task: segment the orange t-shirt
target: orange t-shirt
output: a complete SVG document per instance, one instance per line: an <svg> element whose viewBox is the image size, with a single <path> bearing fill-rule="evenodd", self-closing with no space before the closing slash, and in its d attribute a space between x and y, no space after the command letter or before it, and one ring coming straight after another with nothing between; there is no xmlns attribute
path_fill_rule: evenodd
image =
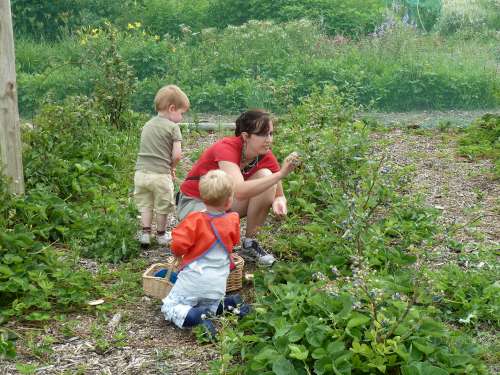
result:
<svg viewBox="0 0 500 375"><path fill-rule="evenodd" d="M174 255L178 256L182 256L181 269L204 254L220 239L221 245L226 249L233 265L231 253L233 248L240 240L240 221L238 213L234 212L225 213L217 215L206 212L192 212L186 216L172 232L172 238L171 249ZM219 235L217 237L214 231Z"/></svg>

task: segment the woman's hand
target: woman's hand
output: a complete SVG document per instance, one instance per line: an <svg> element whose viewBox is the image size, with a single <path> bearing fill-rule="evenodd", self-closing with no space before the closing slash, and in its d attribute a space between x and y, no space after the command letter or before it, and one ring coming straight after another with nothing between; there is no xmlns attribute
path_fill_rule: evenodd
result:
<svg viewBox="0 0 500 375"><path fill-rule="evenodd" d="M300 158L298 153L297 152L293 152L287 156L282 164L280 172L281 172L283 178L287 176L300 164Z"/></svg>
<svg viewBox="0 0 500 375"><path fill-rule="evenodd" d="M272 205L273 211L277 216L282 217L286 215L287 215L287 201L285 197L283 196L279 196L274 198Z"/></svg>

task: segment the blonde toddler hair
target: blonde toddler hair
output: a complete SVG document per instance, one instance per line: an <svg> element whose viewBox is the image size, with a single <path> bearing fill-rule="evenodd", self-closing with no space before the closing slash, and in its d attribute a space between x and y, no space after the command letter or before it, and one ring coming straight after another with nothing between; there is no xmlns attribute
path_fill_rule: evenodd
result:
<svg viewBox="0 0 500 375"><path fill-rule="evenodd" d="M199 185L200 195L204 203L213 206L223 206L233 193L234 191L234 183L227 173L221 170L210 170L208 173L201 177Z"/></svg>
<svg viewBox="0 0 500 375"><path fill-rule="evenodd" d="M189 100L187 96L178 86L174 85L168 85L161 88L157 93L154 100L155 108L157 112L163 110L167 110L170 105L174 105L178 109L189 109L190 105Z"/></svg>

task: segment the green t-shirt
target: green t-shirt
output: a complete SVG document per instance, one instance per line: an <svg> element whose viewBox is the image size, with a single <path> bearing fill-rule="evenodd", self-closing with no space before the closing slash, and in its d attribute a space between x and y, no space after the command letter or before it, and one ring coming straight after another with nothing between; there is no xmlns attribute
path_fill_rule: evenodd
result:
<svg viewBox="0 0 500 375"><path fill-rule="evenodd" d="M135 169L137 170L168 174L171 170L172 160L172 153L173 143L177 141L182 141L182 136L178 125L163 117L156 116L146 123L142 130L139 151Z"/></svg>

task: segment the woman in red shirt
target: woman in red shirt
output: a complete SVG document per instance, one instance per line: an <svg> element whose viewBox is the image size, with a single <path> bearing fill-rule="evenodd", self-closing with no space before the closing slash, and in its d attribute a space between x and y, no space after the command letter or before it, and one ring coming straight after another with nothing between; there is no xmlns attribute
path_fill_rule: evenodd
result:
<svg viewBox="0 0 500 375"><path fill-rule="evenodd" d="M261 110L250 110L240 115L236 121L235 137L226 137L206 149L194 165L181 186L177 210L178 215L181 220L190 212L204 210L205 206L201 200L198 186L200 177L214 169L220 169L226 172L232 179L235 185L235 197L232 210L238 212L241 217L247 217L247 224L245 237L242 241L241 255L265 265L272 265L275 260L274 256L263 249L254 238L258 229L265 221L271 207L276 215L283 216L287 214L287 202L285 198L281 181L296 167L291 158L287 158L281 168L271 149L273 138L273 123L269 113Z"/></svg>

